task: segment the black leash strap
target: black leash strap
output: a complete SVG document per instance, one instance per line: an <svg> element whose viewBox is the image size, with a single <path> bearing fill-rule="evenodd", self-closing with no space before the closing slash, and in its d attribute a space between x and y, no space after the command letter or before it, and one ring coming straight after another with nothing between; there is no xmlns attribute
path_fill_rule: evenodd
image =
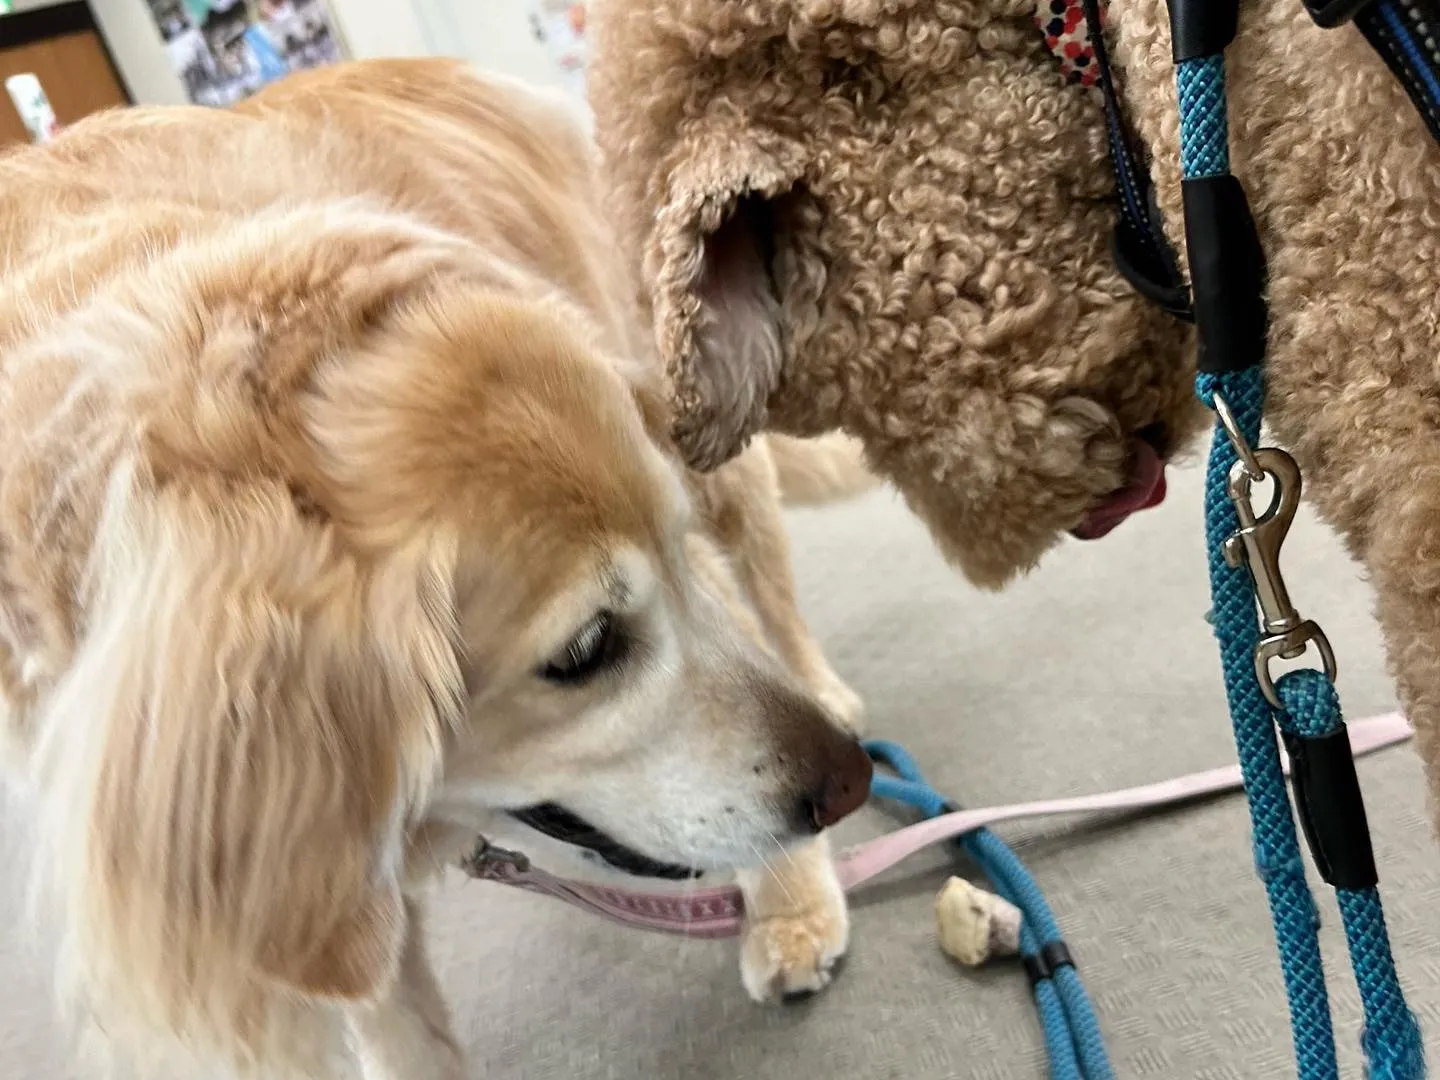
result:
<svg viewBox="0 0 1440 1080"><path fill-rule="evenodd" d="M1334 28L1352 21L1402 85L1435 139L1440 142L1440 30L1440 0L1304 0L1307 11L1319 27Z"/></svg>
<svg viewBox="0 0 1440 1080"><path fill-rule="evenodd" d="M1099 0L1083 0L1083 7L1098 74L1097 81L1103 96L1109 147L1120 203L1120 217L1113 236L1112 253L1119 271L1140 294L1177 318L1192 322L1194 317L1188 289L1180 274L1177 261L1164 233L1147 167L1126 122L1115 87L1112 70L1104 40Z"/></svg>
<svg viewBox="0 0 1440 1080"><path fill-rule="evenodd" d="M1120 205L1120 217L1113 236L1112 253L1120 273L1143 296L1178 318L1193 323L1195 315L1189 287L1179 273L1178 262L1165 236L1146 163L1125 120L1104 39L1099 0L1081 0L1106 113L1107 137ZM1302 0L1315 23L1330 29L1352 21L1400 82L1434 138L1440 143L1440 0ZM1199 54L1211 53L1207 36L1233 37L1233 20L1182 19L1173 29L1182 52Z"/></svg>

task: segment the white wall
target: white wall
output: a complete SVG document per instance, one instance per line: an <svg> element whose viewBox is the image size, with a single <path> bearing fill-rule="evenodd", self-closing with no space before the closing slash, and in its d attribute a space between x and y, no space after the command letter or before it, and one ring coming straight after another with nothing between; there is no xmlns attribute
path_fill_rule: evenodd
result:
<svg viewBox="0 0 1440 1080"><path fill-rule="evenodd" d="M461 43L461 55L478 67L544 85L557 85L560 76L544 44L535 38L529 16L530 5L524 0L413 0L415 7L448 15L451 29Z"/></svg>
<svg viewBox="0 0 1440 1080"><path fill-rule="evenodd" d="M354 59L427 55L432 52L416 9L418 5L402 0L326 0L349 55ZM491 0L470 0L474 3L486 4Z"/></svg>
<svg viewBox="0 0 1440 1080"><path fill-rule="evenodd" d="M545 85L556 85L561 81L544 45L533 37L527 0L328 0L355 58L383 56L436 54L463 58L480 68Z"/></svg>
<svg viewBox="0 0 1440 1080"><path fill-rule="evenodd" d="M185 104L187 100L183 85L173 70L158 28L144 0L88 0L97 24L126 86L138 104Z"/></svg>

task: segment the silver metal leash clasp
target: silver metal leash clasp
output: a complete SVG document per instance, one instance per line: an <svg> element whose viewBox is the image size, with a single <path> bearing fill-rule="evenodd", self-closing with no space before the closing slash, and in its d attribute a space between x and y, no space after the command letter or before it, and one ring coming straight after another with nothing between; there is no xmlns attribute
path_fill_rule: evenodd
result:
<svg viewBox="0 0 1440 1080"><path fill-rule="evenodd" d="M1247 566L1251 574L1261 614L1262 636L1255 650L1256 673L1263 694L1273 706L1281 706L1269 665L1276 659L1297 660L1311 642L1317 647L1325 674L1333 682L1338 674L1336 658L1324 632L1316 621L1302 618L1290 598L1280 566L1280 553L1300 502L1302 483L1299 467L1288 453L1275 447L1251 448L1222 399L1215 398L1221 422L1239 457L1228 476L1227 493L1236 509L1242 527L1224 542L1223 553L1228 565L1235 568ZM1269 506L1257 516L1252 499L1255 485L1268 477L1273 485Z"/></svg>

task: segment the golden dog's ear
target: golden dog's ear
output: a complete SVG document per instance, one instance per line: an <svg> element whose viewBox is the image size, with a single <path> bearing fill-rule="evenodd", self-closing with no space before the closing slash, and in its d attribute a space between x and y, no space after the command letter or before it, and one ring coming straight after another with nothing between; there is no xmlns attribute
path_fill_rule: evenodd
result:
<svg viewBox="0 0 1440 1080"><path fill-rule="evenodd" d="M454 553L441 542L366 562L342 550L333 527L280 483L233 484L208 492L129 476L113 483L92 560L91 613L75 663L54 700L50 731L65 728L49 758L72 782L58 784L52 841L68 847L71 863L62 869L84 974L123 980L123 991L155 1021L186 1034L238 1033L261 1019L278 992L362 1000L384 993L396 969L407 929L400 888L405 825L423 805L437 773L446 729L462 715L463 693L450 595Z"/></svg>
<svg viewBox="0 0 1440 1080"><path fill-rule="evenodd" d="M715 129L687 141L668 177L667 189L646 254L646 276L652 285L657 336L675 397L674 436L689 465L708 471L734 456L765 425L767 400L780 381L788 322L786 312L798 298L789 294L793 283L783 266L782 217L801 171L797 151L788 144L750 132L728 133Z"/></svg>

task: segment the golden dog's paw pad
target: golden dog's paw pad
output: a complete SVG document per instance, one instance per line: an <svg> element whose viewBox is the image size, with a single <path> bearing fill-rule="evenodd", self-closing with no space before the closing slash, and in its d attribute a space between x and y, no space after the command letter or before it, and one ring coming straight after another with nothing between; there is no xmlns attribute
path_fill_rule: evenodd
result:
<svg viewBox="0 0 1440 1080"><path fill-rule="evenodd" d="M828 986L838 969L848 947L848 920L844 913L816 911L797 916L782 916L765 919L746 926L741 952L741 970L743 985L752 999L760 1003L790 1002L808 998Z"/></svg>

